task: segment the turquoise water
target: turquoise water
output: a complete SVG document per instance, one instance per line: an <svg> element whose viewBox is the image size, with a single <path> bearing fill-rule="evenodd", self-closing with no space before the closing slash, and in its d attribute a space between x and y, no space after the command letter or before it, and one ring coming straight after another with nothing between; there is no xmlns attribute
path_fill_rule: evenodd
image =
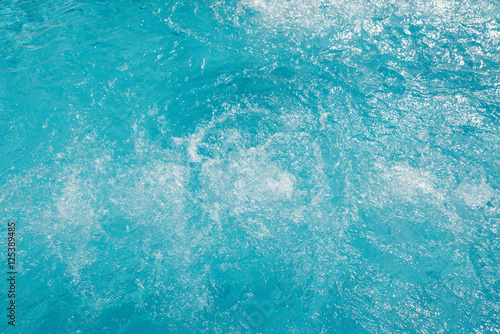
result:
<svg viewBox="0 0 500 334"><path fill-rule="evenodd" d="M1 333L448 333L500 333L500 4L497 0L455 1L284 0L114 1L6 1L0 2L0 214L3 226L13 219L17 224L17 323L14 330L2 315ZM8 307L4 281L0 308ZM6 229L2 228L2 247L6 250ZM2 273L8 272L3 252Z"/></svg>

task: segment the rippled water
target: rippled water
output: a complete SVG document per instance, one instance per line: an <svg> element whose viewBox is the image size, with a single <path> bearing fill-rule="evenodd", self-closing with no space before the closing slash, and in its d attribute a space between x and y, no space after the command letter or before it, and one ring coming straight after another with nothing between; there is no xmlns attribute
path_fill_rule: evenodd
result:
<svg viewBox="0 0 500 334"><path fill-rule="evenodd" d="M0 3L0 208L2 220L18 221L18 321L15 331L2 319L0 331L11 333L500 333L500 4L497 0L371 1L304 0L94 1L4 1Z"/></svg>

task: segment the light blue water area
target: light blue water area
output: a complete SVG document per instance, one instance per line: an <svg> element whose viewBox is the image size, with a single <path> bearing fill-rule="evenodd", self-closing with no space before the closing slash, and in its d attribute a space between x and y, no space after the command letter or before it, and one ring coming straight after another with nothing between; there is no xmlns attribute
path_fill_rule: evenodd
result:
<svg viewBox="0 0 500 334"><path fill-rule="evenodd" d="M17 327L10 328L2 310L1 333L379 333L500 333L500 3L496 0L373 0L285 0L109 1L65 0L29 1L7 0L0 3L0 213L2 225L16 220L18 264ZM6 276L6 228L2 227L2 270ZM7 308L6 283L2 283L1 309Z"/></svg>

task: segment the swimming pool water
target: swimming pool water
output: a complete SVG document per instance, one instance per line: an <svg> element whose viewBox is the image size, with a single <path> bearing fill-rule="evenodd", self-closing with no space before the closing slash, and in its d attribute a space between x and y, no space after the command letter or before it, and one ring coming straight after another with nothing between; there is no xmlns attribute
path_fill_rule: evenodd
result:
<svg viewBox="0 0 500 334"><path fill-rule="evenodd" d="M13 329L3 315L0 332L17 333L500 333L500 5L497 0L373 0L294 0L100 1L72 0L29 1L7 0L0 3L0 210L3 227L13 219L17 225L17 324ZM1 237L3 250L7 250L6 227ZM1 309L9 303L3 292ZM7 272L5 253L2 268Z"/></svg>

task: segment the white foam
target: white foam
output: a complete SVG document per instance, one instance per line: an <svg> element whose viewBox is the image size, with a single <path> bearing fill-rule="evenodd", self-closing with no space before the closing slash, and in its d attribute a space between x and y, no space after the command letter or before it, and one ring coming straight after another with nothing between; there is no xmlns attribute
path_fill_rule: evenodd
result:
<svg viewBox="0 0 500 334"><path fill-rule="evenodd" d="M201 141L204 135L204 130L202 129L201 128L200 132L197 132L191 135L188 140L188 154L192 162L201 162L202 158L203 157L198 154L198 149Z"/></svg>
<svg viewBox="0 0 500 334"><path fill-rule="evenodd" d="M283 197L291 198L294 187L295 180L294 176L288 173L284 172L278 172L278 179L271 178L267 178L267 186L275 195L280 197L285 196Z"/></svg>
<svg viewBox="0 0 500 334"><path fill-rule="evenodd" d="M495 191L489 184L482 180L478 183L475 183L470 180L466 180L461 182L456 191L456 195L464 201L469 207L473 208L484 207L489 200L495 195Z"/></svg>
<svg viewBox="0 0 500 334"><path fill-rule="evenodd" d="M404 163L397 163L389 167L387 167L384 163L376 163L376 168L383 171L382 178L389 186L388 191L394 196L407 200L412 200L422 197L432 201L439 200L439 203L443 201L445 196L442 192L436 189L435 184L437 179L432 172L412 167ZM380 197L382 193L373 195Z"/></svg>

